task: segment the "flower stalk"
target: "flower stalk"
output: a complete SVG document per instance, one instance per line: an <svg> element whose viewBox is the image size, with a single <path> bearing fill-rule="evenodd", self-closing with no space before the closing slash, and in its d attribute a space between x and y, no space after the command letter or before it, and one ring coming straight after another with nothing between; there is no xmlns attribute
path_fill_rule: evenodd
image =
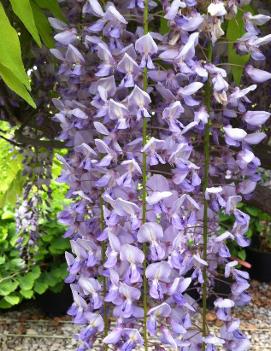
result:
<svg viewBox="0 0 271 351"><path fill-rule="evenodd" d="M104 328L104 336L105 338L108 334L109 330L109 318L108 314L107 305L105 301L104 302L103 312ZM104 213L103 205L104 207L104 202L102 196L100 198L100 228L102 232L105 228ZM107 249L106 241L103 241L102 246L102 264L104 264L106 260L106 247ZM103 296L105 299L105 297L107 293L107 279L103 274L102 278L103 286ZM108 345L107 344L104 346L106 351L108 350Z"/></svg>
<svg viewBox="0 0 271 351"><path fill-rule="evenodd" d="M146 271L148 263L147 262L148 247L147 243L143 243L143 250L145 258L143 264L143 304L144 312L143 329L143 333L144 345L145 351L148 351L148 337L147 324L148 302L148 283L146 275ZM146 202L147 194L147 156L146 152L143 152L142 183L143 188L142 199L142 224L146 223L146 210L147 200ZM149 5L148 0L145 0L144 5L144 34L147 34L149 30L148 22L149 12ZM143 127L142 134L143 146L145 146L147 142L147 133L148 125L146 116L143 120ZM143 90L147 92L148 86L148 70L145 66L143 76L144 81L143 84Z"/></svg>
<svg viewBox="0 0 271 351"><path fill-rule="evenodd" d="M206 191L209 186L209 178L210 156L210 136L211 122L210 117L205 127L204 138L204 166L203 189L203 194L204 198L203 203L204 206L203 211L203 260L207 262L208 236L209 231L208 226L209 223L208 216L209 201L206 197ZM202 333L205 338L208 334L207 315L207 288L208 284L207 267L203 267L203 276L204 282L202 286ZM210 81L208 81L206 86L205 103L207 110L209 116L211 111L212 91ZM208 49L208 61L211 62L212 60L212 52L213 50L211 42ZM202 342L202 350L205 351L206 349L206 344Z"/></svg>

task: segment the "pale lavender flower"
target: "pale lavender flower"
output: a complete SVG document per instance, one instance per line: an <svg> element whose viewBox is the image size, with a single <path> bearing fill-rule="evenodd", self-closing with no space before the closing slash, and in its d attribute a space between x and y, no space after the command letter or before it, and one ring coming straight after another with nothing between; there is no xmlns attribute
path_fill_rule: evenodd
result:
<svg viewBox="0 0 271 351"><path fill-rule="evenodd" d="M135 46L136 51L143 55L142 60L140 66L142 68L146 67L149 69L154 69L155 67L152 61L151 56L157 53L158 52L158 48L150 33L147 34L141 37L136 41Z"/></svg>
<svg viewBox="0 0 271 351"><path fill-rule="evenodd" d="M165 261L160 261L162 262L153 263L148 266L146 272L146 277L151 281L150 294L154 299L162 299L164 295L167 290L165 284L169 282L171 271L170 265Z"/></svg>

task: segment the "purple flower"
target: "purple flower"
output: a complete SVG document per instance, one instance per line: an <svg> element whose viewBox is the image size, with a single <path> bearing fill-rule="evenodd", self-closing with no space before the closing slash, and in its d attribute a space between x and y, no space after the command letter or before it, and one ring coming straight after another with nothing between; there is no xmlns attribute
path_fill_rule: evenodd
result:
<svg viewBox="0 0 271 351"><path fill-rule="evenodd" d="M127 261L130 265L129 269L126 273L127 281L128 282L133 284L138 282L141 281L141 276L140 272L137 267L137 264L142 264L144 260L144 254L141 250L136 247L129 244L125 244L121 246L120 251L120 259L123 261Z"/></svg>
<svg viewBox="0 0 271 351"><path fill-rule="evenodd" d="M203 340L207 347L206 346L206 351L215 351L217 350L217 346L221 346L225 343L223 339L212 335L206 336Z"/></svg>
<svg viewBox="0 0 271 351"><path fill-rule="evenodd" d="M117 120L117 128L120 129L127 129L129 126L128 120L127 122L129 112L126 106L118 102L116 102L112 99L110 99L109 102L108 112L110 119L115 120Z"/></svg>
<svg viewBox="0 0 271 351"><path fill-rule="evenodd" d="M150 97L148 93L142 90L136 85L133 90L131 94L128 97L128 105L133 109L135 109L136 113L137 119L140 119L146 117L150 117L150 115L147 109L151 101Z"/></svg>
<svg viewBox="0 0 271 351"><path fill-rule="evenodd" d="M126 53L125 53L121 61L118 63L117 70L125 75L120 85L121 86L128 87L126 88L134 87L135 83L134 82L134 78L135 76L136 78L140 71L139 67L136 61Z"/></svg>
<svg viewBox="0 0 271 351"><path fill-rule="evenodd" d="M91 295L92 300L94 309L98 309L100 308L102 304L102 300L100 296L101 286L97 280L93 278L90 278L85 276L81 276L78 281L78 283L84 294L85 295Z"/></svg>
<svg viewBox="0 0 271 351"><path fill-rule="evenodd" d="M146 67L149 69L154 69L155 67L152 61L151 56L157 53L158 52L158 48L150 33L148 33L141 37L136 41L135 46L136 51L143 55L142 60L140 66L142 68Z"/></svg>
<svg viewBox="0 0 271 351"><path fill-rule="evenodd" d="M123 330L126 335L127 339L120 349L122 351L129 351L133 350L139 345L143 345L143 339L137 329L131 329L127 328Z"/></svg>
<svg viewBox="0 0 271 351"><path fill-rule="evenodd" d="M179 278L175 278L175 279L171 287L170 288L170 293L178 304L178 305L187 307L187 308L191 309L191 308L187 302L183 294L191 284L192 280L191 278L185 278L183 279Z"/></svg>
<svg viewBox="0 0 271 351"><path fill-rule="evenodd" d="M266 71L255 68L251 65L248 65L246 68L246 72L248 76L252 79L253 82L258 83L262 83L267 81L271 79L271 73Z"/></svg>
<svg viewBox="0 0 271 351"><path fill-rule="evenodd" d="M160 156L159 149L163 148L165 144L165 141L157 139L153 137L146 143L146 144L141 151L147 153L150 159L149 163L150 163L151 166L156 165L160 163L165 164L165 163L164 159Z"/></svg>
<svg viewBox="0 0 271 351"><path fill-rule="evenodd" d="M146 277L151 281L150 294L154 299L162 299L166 290L165 284L162 283L167 283L170 281L171 269L169 264L165 261L160 261L162 262L153 263L148 266L146 272Z"/></svg>
<svg viewBox="0 0 271 351"><path fill-rule="evenodd" d="M166 303L162 303L162 304L152 308L152 309L149 310L148 315L149 316L148 319L147 323L148 325L148 331L153 335L155 335L157 327L157 319L160 318L166 318L170 316L171 312L171 306Z"/></svg>
<svg viewBox="0 0 271 351"><path fill-rule="evenodd" d="M234 303L232 300L228 299L226 299L218 298L214 303L214 304L217 309L216 313L218 318L221 320L226 321L230 320L231 316L230 317L230 312L234 305Z"/></svg>
<svg viewBox="0 0 271 351"><path fill-rule="evenodd" d="M261 111L247 111L244 116L244 118L245 122L252 126L259 127L260 127L269 119L271 114L269 112Z"/></svg>
<svg viewBox="0 0 271 351"><path fill-rule="evenodd" d="M153 222L149 222L142 225L139 230L137 236L139 242L142 243L146 242L150 243L151 257L153 261L157 261L163 259L165 255L165 251L164 249L159 243L163 237L163 228L158 224Z"/></svg>
<svg viewBox="0 0 271 351"><path fill-rule="evenodd" d="M133 302L139 300L141 294L139 290L124 283L120 284L119 292L123 299L121 303L116 307L114 309L114 314L115 316L119 316L125 318L129 318L135 314L136 312Z"/></svg>

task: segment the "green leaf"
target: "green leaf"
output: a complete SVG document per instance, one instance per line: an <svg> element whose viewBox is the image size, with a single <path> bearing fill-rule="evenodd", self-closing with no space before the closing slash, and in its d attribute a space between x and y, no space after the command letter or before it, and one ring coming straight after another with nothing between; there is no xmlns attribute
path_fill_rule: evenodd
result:
<svg viewBox="0 0 271 351"><path fill-rule="evenodd" d="M4 210L6 211L2 214L2 220L7 220L5 219L11 220L13 221L15 217L14 216L14 212L8 210ZM1 151L3 151L2 148Z"/></svg>
<svg viewBox="0 0 271 351"><path fill-rule="evenodd" d="M7 188L4 193L0 194L0 206L10 205L14 205L16 204L17 198L21 194L23 189L24 179L21 171L18 171L17 173Z"/></svg>
<svg viewBox="0 0 271 351"><path fill-rule="evenodd" d="M31 5L29 0L9 0L11 3L14 13L17 15L38 45L40 47L42 46L37 28L35 22Z"/></svg>
<svg viewBox="0 0 271 351"><path fill-rule="evenodd" d="M31 299L33 297L34 293L34 291L32 290L20 290L20 294L25 298L27 299Z"/></svg>
<svg viewBox="0 0 271 351"><path fill-rule="evenodd" d="M3 227L1 228L0 237L0 243L4 242L7 238L8 234L8 229L7 227Z"/></svg>
<svg viewBox="0 0 271 351"><path fill-rule="evenodd" d="M60 237L60 238L55 239L51 244L49 248L49 250L53 255L60 254L64 252L70 247L69 242L69 241L65 239Z"/></svg>
<svg viewBox="0 0 271 351"><path fill-rule="evenodd" d="M54 292L55 293L59 293L63 290L64 284L63 280L62 282L59 283L55 286L51 288L50 287L50 291Z"/></svg>
<svg viewBox="0 0 271 351"><path fill-rule="evenodd" d="M53 32L47 17L43 12L39 6L34 2L32 2L32 6L35 22L39 32L41 38L45 45L49 48L53 48L54 46Z"/></svg>
<svg viewBox="0 0 271 351"><path fill-rule="evenodd" d="M255 225L255 227L258 233L261 233L265 228L265 226L260 222L256 222Z"/></svg>
<svg viewBox="0 0 271 351"><path fill-rule="evenodd" d="M31 273L35 280L39 278L41 274L41 271L39 266L35 266L30 273Z"/></svg>
<svg viewBox="0 0 271 351"><path fill-rule="evenodd" d="M258 217L260 210L258 208L254 207L247 206L245 210L246 213L254 217Z"/></svg>
<svg viewBox="0 0 271 351"><path fill-rule="evenodd" d="M0 265L4 264L6 259L5 258L4 256L0 256Z"/></svg>
<svg viewBox="0 0 271 351"><path fill-rule="evenodd" d="M28 290L32 289L35 281L30 275L25 275L27 276L21 277L18 279L20 284L20 288L23 290Z"/></svg>
<svg viewBox="0 0 271 351"><path fill-rule="evenodd" d="M64 280L66 278L67 274L67 267L66 263L62 263L59 267L52 269L52 272L51 270L50 275L54 277L58 280Z"/></svg>
<svg viewBox="0 0 271 351"><path fill-rule="evenodd" d="M238 252L238 256L241 260L245 261L246 259L246 251L245 250L241 250Z"/></svg>
<svg viewBox="0 0 271 351"><path fill-rule="evenodd" d="M227 36L226 34L227 39L230 43L228 45L228 62L232 65L231 69L234 80L237 85L239 85L241 81L245 64L249 61L251 55L238 55L234 47L234 43L244 35L245 31L243 16L244 12L253 12L252 8L250 6L246 6L241 10L243 11L239 10L236 16L229 20L227 28Z"/></svg>
<svg viewBox="0 0 271 351"><path fill-rule="evenodd" d="M4 300L7 302L11 305L14 306L12 305L17 305L21 300L19 295L13 294L11 295L6 296L5 295Z"/></svg>
<svg viewBox="0 0 271 351"><path fill-rule="evenodd" d="M1 299L0 302L0 309L8 309L12 307L12 305L7 302L3 299Z"/></svg>
<svg viewBox="0 0 271 351"><path fill-rule="evenodd" d="M10 260L7 264L9 265L10 269L15 270L24 268L25 264L25 261L21 258L14 258Z"/></svg>
<svg viewBox="0 0 271 351"><path fill-rule="evenodd" d="M17 80L23 84L30 91L30 83L29 78L26 73L24 67L21 54L21 49L19 40L18 35L15 29L11 25L7 16L4 10L2 3L0 1L0 39L1 37L0 44L0 62L2 66L3 66L13 73Z"/></svg>
<svg viewBox="0 0 271 351"><path fill-rule="evenodd" d="M18 282L14 282L7 280L6 280L1 283L0 284L0 295L2 296L6 296L10 294L17 289L18 285Z"/></svg>
<svg viewBox="0 0 271 351"><path fill-rule="evenodd" d="M164 35L168 33L170 29L168 20L164 19L166 18L161 18L160 24L160 28L159 30L160 34Z"/></svg>
<svg viewBox="0 0 271 351"><path fill-rule="evenodd" d="M18 279L20 283L20 288L23 290L29 290L33 288L35 280L37 280L39 277L41 273L39 266L35 266L32 271L23 276Z"/></svg>
<svg viewBox="0 0 271 351"><path fill-rule="evenodd" d="M34 1L40 8L49 10L53 15L55 17L62 20L65 20L65 18L59 5L57 0L34 0Z"/></svg>
<svg viewBox="0 0 271 351"><path fill-rule="evenodd" d="M254 234L252 229L250 227L246 233L246 235L248 238L252 238L253 234Z"/></svg>
<svg viewBox="0 0 271 351"><path fill-rule="evenodd" d="M34 287L34 291L41 295L42 294L48 289L48 285L45 280L41 279L40 279L36 281Z"/></svg>
<svg viewBox="0 0 271 351"><path fill-rule="evenodd" d="M14 73L16 73L3 65L1 63L2 62L1 58L1 54L0 52L0 75L3 80L8 87L18 95L24 99L28 104L34 108L36 108L35 102L34 101L26 88L24 84L21 83L21 82ZM2 39L2 36L0 42L1 43ZM0 48L1 48L1 44L0 44Z"/></svg>

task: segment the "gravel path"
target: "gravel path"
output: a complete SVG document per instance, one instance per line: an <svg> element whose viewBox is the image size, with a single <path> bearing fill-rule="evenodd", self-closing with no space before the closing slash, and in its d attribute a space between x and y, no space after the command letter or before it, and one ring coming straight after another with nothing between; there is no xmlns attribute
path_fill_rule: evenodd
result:
<svg viewBox="0 0 271 351"><path fill-rule="evenodd" d="M38 309L31 307L24 306L17 311L2 312L0 315L0 351L60 351L75 350L78 342L71 337L78 331L68 317L50 319L41 314ZM271 289L271 285L262 284L253 281L251 290L252 296L252 303L246 308L235 312L242 321L242 329L247 333L251 340L251 351L271 350ZM220 326L219 321L217 321L213 312L208 312L208 320L212 328L216 329ZM97 350L102 351L102 347L97 347Z"/></svg>

